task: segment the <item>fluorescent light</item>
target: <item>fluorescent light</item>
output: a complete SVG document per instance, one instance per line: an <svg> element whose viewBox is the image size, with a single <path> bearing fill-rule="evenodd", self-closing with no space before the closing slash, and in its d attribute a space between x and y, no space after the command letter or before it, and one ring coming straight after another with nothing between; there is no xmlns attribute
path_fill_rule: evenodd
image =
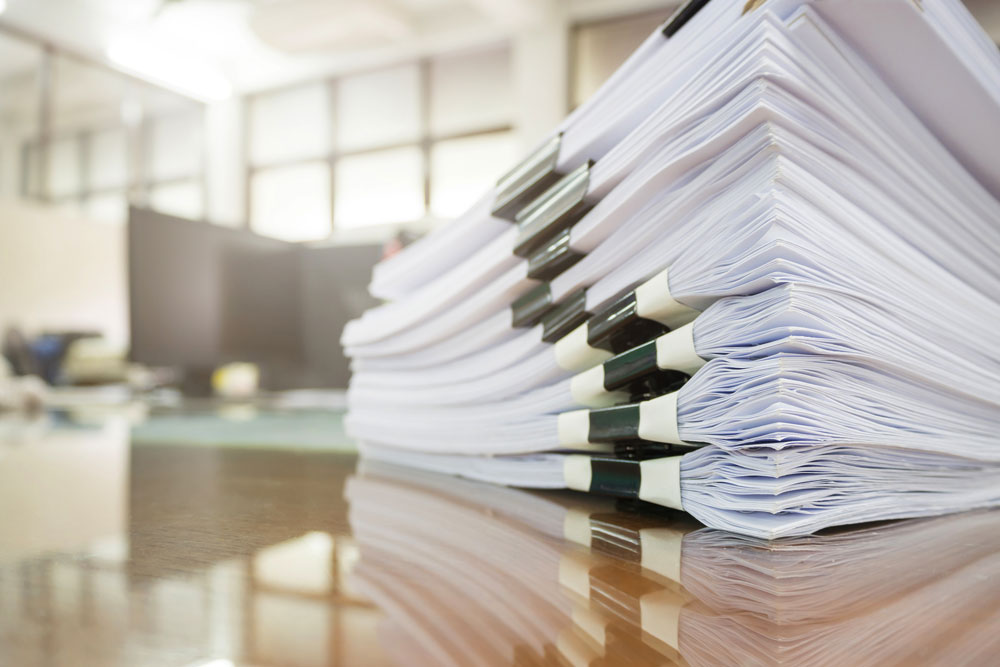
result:
<svg viewBox="0 0 1000 667"><path fill-rule="evenodd" d="M113 41L106 51L107 57L118 66L140 77L168 88L208 101L220 101L232 96L232 86L215 65L204 58L197 58L179 49L165 46L150 35L131 34Z"/></svg>
<svg viewBox="0 0 1000 667"><path fill-rule="evenodd" d="M2 14L7 8L7 1L5 0L0 0L0 14Z"/></svg>

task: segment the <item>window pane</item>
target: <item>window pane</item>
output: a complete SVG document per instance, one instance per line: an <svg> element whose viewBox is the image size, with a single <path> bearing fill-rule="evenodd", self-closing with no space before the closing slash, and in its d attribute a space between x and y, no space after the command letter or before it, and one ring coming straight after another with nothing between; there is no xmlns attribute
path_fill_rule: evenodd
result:
<svg viewBox="0 0 1000 667"><path fill-rule="evenodd" d="M92 195L85 200L84 207L84 213L89 219L111 224L123 224L127 217L127 199L124 192L116 192Z"/></svg>
<svg viewBox="0 0 1000 667"><path fill-rule="evenodd" d="M463 213L483 195L503 173L507 166L517 159L512 133L504 132L439 142L433 146L431 154L431 209L434 216L446 218L455 217Z"/></svg>
<svg viewBox="0 0 1000 667"><path fill-rule="evenodd" d="M198 112L177 114L153 119L150 125L147 162L148 169L147 178L152 181L194 177L199 175L201 171L203 136L203 114Z"/></svg>
<svg viewBox="0 0 1000 667"><path fill-rule="evenodd" d="M417 147L406 147L344 158L337 163L336 182L335 225L338 230L361 227L374 224L408 222L422 218L424 214L422 154Z"/></svg>
<svg viewBox="0 0 1000 667"><path fill-rule="evenodd" d="M127 159L128 155L127 146L127 132L124 128L99 132L91 135L88 147L88 165L89 189L99 189L120 188L126 186L128 178Z"/></svg>
<svg viewBox="0 0 1000 667"><path fill-rule="evenodd" d="M590 97L627 58L670 14L669 9L579 26L573 31L572 39L573 77L571 97L574 108Z"/></svg>
<svg viewBox="0 0 1000 667"><path fill-rule="evenodd" d="M169 215L196 220L202 219L204 212L204 208L202 187L198 181L183 181L183 182L164 184L150 187L149 205L155 210Z"/></svg>
<svg viewBox="0 0 1000 667"><path fill-rule="evenodd" d="M509 124L512 115L510 63L509 51L504 48L437 59L431 65L431 132L436 135L464 132Z"/></svg>
<svg viewBox="0 0 1000 667"><path fill-rule="evenodd" d="M0 108L0 196L16 197L20 195L24 186L22 174L26 166L23 162L26 155L23 149L27 142L36 138L38 133L38 75L43 51L37 46L0 33ZM38 183L39 172L35 171L31 179L34 183ZM37 195L42 194L36 189L32 194Z"/></svg>
<svg viewBox="0 0 1000 667"><path fill-rule="evenodd" d="M19 184L23 178L23 186L28 197L38 199L44 196L42 185L42 169L43 165L40 146L35 142L25 142L22 148L23 172Z"/></svg>
<svg viewBox="0 0 1000 667"><path fill-rule="evenodd" d="M302 241L322 239L329 235L331 226L330 201L330 168L324 161L284 167L279 167L260 171L254 175L251 184L251 226L258 233L290 241Z"/></svg>
<svg viewBox="0 0 1000 667"><path fill-rule="evenodd" d="M253 165L271 164L279 162L319 157L329 152L331 119L328 90L325 83L317 83L281 92L265 94L253 99L250 106L250 159Z"/></svg>
<svg viewBox="0 0 1000 667"><path fill-rule="evenodd" d="M79 145L79 138L72 136L53 141L49 146L48 169L48 191L50 196L58 198L79 194L81 190L81 169Z"/></svg>
<svg viewBox="0 0 1000 667"><path fill-rule="evenodd" d="M337 85L337 146L341 151L417 141L420 132L419 73L417 66L414 65L344 78Z"/></svg>

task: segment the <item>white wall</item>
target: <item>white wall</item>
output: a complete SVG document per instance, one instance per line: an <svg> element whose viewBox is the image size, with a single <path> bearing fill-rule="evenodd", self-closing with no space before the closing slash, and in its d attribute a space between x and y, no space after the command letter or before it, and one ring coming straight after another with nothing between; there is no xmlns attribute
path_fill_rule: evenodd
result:
<svg viewBox="0 0 1000 667"><path fill-rule="evenodd" d="M51 211L42 206L0 199L0 332L9 324L17 324L33 335L43 329L99 329L113 344L125 346L128 340L126 250L126 227L92 222L79 217Z"/></svg>

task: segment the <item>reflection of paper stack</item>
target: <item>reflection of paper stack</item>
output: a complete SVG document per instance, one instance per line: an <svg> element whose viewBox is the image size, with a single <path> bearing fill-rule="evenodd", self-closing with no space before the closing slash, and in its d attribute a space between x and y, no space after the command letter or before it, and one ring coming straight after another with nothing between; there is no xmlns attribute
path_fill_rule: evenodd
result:
<svg viewBox="0 0 1000 667"><path fill-rule="evenodd" d="M407 646L405 664L461 665L474 664L595 664L613 644L616 657L640 664L667 664L678 655L668 646L657 649L642 639L642 631L627 615L615 619L588 607L586 583L597 565L593 579L605 576L612 587L608 593L621 596L613 587L637 583L649 590L680 589L672 580L649 581L636 576L641 567L614 557L610 535L590 527L616 515L609 503L557 494L545 496L472 482L422 474L388 466L370 464L347 485L352 530L360 545L361 559L354 571L357 586L389 616L384 631L397 646ZM589 550L563 537L595 544ZM601 642L594 637L601 627Z"/></svg>
<svg viewBox="0 0 1000 667"><path fill-rule="evenodd" d="M603 492L685 509L710 526L768 537L809 533L828 525L948 512L1000 503L1000 270L1000 55L957 0L922 3L905 0L717 0L694 3L645 42L598 94L570 116L553 136L458 222L377 268L371 289L391 301L353 322L343 337L354 364L349 424L370 457L502 483Z"/></svg>
<svg viewBox="0 0 1000 667"><path fill-rule="evenodd" d="M670 516L635 515L586 504L575 507L564 498L464 483L452 491L449 478L403 472L390 466L373 465L350 481L351 524L360 544L361 560L355 572L360 584L389 616L384 631L409 664L627 664L648 665L679 664L988 664L1000 646L1000 616L995 605L1000 593L1000 514L994 512L866 527L848 532L771 542L699 528Z"/></svg>
<svg viewBox="0 0 1000 667"><path fill-rule="evenodd" d="M490 516L490 504L481 505L445 494L438 488L421 486L419 477L408 483L400 476L365 476L351 480L347 488L351 524L363 556L354 571L359 589L387 613L397 626L397 633L409 636L417 657L426 656L428 665L515 664L518 654L526 653L542 660L551 641L567 625L570 606L559 594L558 573L560 541L503 516ZM560 512L561 506L528 496L524 499L530 515L545 516ZM503 566L497 558L509 560Z"/></svg>
<svg viewBox="0 0 1000 667"><path fill-rule="evenodd" d="M989 664L1000 649L1000 578L1000 513L992 512L871 527L843 533L764 544L717 532L701 531L684 545L684 584L701 605L687 609L682 624L685 654L692 665L740 662L744 664L876 665L891 664Z"/></svg>

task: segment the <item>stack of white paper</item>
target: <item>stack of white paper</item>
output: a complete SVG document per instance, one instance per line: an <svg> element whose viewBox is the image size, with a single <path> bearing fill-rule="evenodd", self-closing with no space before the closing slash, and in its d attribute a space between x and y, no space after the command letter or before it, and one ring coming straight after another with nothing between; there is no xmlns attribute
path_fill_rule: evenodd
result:
<svg viewBox="0 0 1000 667"><path fill-rule="evenodd" d="M694 3L649 38L603 88L464 216L376 268L371 291L389 300L349 325L342 340L353 361L349 426L368 457L507 484L574 489L636 498L686 510L709 525L764 537L808 533L828 525L941 513L1000 503L1000 97L1000 54L957 0L920 4L907 0L713 0Z"/></svg>

